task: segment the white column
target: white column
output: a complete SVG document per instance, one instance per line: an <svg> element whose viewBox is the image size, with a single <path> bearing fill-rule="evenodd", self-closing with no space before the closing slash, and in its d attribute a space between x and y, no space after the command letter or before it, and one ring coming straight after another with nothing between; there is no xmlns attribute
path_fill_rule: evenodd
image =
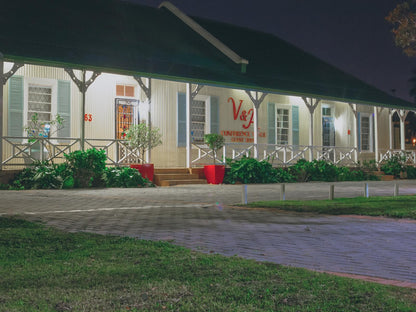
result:
<svg viewBox="0 0 416 312"><path fill-rule="evenodd" d="M352 104L354 105L354 109L353 112L355 117L354 128L354 144L355 150L354 154L355 162L358 162L358 134L358 123L359 123L357 110L357 106L356 104Z"/></svg>
<svg viewBox="0 0 416 312"><path fill-rule="evenodd" d="M0 51L0 170L2 169L3 153L3 104L3 82L4 68L4 64L3 55Z"/></svg>
<svg viewBox="0 0 416 312"><path fill-rule="evenodd" d="M147 87L149 91L147 95L148 107L148 118L147 123L150 131L152 130L151 113L151 78L148 78L148 85ZM147 163L151 163L151 149L148 149L146 153L146 155ZM140 119L138 122L140 123ZM150 138L149 139L150 141Z"/></svg>
<svg viewBox="0 0 416 312"><path fill-rule="evenodd" d="M254 104L253 114L254 124L254 158L257 159L258 159L258 122L258 110L256 105Z"/></svg>
<svg viewBox="0 0 416 312"><path fill-rule="evenodd" d="M187 168L191 168L191 113L192 93L192 86L189 82L186 85L186 166Z"/></svg>
<svg viewBox="0 0 416 312"><path fill-rule="evenodd" d="M403 111L401 111L400 114L400 136L401 146L401 150L405 150L405 115Z"/></svg>
<svg viewBox="0 0 416 312"><path fill-rule="evenodd" d="M314 116L314 109L313 111L310 107L309 109L310 115L310 123L309 140L309 144L310 148L309 153L309 161L312 161L313 159L313 130L314 126L313 122Z"/></svg>
<svg viewBox="0 0 416 312"><path fill-rule="evenodd" d="M393 116L392 112L393 112L390 108L389 110L389 149L392 150L393 148L393 133L392 120Z"/></svg>
<svg viewBox="0 0 416 312"><path fill-rule="evenodd" d="M376 106L374 106L374 135L375 155L375 160L377 164L379 160L379 156L378 139L378 110Z"/></svg>

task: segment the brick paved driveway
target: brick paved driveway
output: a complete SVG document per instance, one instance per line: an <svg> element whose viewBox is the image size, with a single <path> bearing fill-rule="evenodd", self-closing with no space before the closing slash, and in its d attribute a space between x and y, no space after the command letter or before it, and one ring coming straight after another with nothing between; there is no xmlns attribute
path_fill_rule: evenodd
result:
<svg viewBox="0 0 416 312"><path fill-rule="evenodd" d="M219 186L205 185L147 189L115 189L52 191L0 191L0 215L21 215L28 220L41 220L49 224L68 231L86 231L105 234L125 235L150 240L167 240L179 245L206 252L214 252L226 255L238 255L243 257L318 270L356 274L416 283L416 223L378 218L363 218L297 214L260 209L256 210L233 208L227 205L241 202L241 186ZM291 184L286 186L287 198L327 198L329 185L325 183ZM279 198L279 187L275 185L249 186L249 201L261 199ZM337 183L335 196L352 196L362 191L362 183ZM393 192L391 184L379 182L370 184L370 194L389 195ZM402 194L416 194L416 183L402 182L400 189Z"/></svg>

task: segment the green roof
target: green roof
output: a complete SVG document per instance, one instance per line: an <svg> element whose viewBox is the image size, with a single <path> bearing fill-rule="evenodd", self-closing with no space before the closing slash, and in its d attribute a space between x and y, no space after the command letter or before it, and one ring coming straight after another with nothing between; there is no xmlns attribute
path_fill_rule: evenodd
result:
<svg viewBox="0 0 416 312"><path fill-rule="evenodd" d="M182 81L196 82L221 86L338 100L348 102L377 105L391 107L414 109L414 104L392 96L345 73L273 35L210 20L193 18L201 25L235 52L249 61L246 73L241 73L241 64L236 64L164 7L159 9L116 0L70 0L48 1L14 0L2 3L0 19L0 52L4 54L6 60L79 68L85 68L117 73L133 74Z"/></svg>

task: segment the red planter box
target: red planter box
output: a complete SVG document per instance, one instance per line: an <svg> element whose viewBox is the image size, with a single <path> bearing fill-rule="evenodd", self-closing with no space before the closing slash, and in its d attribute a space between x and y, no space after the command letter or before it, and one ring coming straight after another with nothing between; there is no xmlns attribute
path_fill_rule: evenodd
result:
<svg viewBox="0 0 416 312"><path fill-rule="evenodd" d="M225 166L221 165L208 165L204 166L204 174L209 184L220 184L224 181L223 180L225 172Z"/></svg>
<svg viewBox="0 0 416 312"><path fill-rule="evenodd" d="M138 170L142 176L143 177L148 179L153 182L154 172L154 164L131 164L130 167Z"/></svg>

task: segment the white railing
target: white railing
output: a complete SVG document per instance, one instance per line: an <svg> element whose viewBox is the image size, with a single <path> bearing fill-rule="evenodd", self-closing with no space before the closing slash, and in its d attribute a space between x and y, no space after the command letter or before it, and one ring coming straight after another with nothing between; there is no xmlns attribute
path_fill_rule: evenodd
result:
<svg viewBox="0 0 416 312"><path fill-rule="evenodd" d="M388 150L381 152L379 157L379 161L378 165L384 162L393 157L398 157L403 160L404 163L410 165L416 165L416 151L414 150Z"/></svg>
<svg viewBox="0 0 416 312"><path fill-rule="evenodd" d="M24 167L36 161L45 161L57 163L63 162L65 158L64 154L68 154L74 151L81 149L81 140L78 138L41 138L35 139L27 137L3 137L0 142L3 148L3 159L1 163L1 168L14 167ZM107 139L85 139L84 142L85 149L93 148L105 150L107 157L106 165L124 165L143 160L138 150L130 148L127 144L125 140Z"/></svg>
<svg viewBox="0 0 416 312"><path fill-rule="evenodd" d="M337 165L357 165L356 158L357 150L353 147L338 147L316 146L297 146L291 145L255 144L237 143L226 143L222 149L218 151L217 160L218 163L225 163L225 159L228 158L233 160L242 158L243 156L250 157L254 157L257 151L257 157L260 161L265 160L277 166L286 166L294 164L300 159L309 159L312 154L312 159L325 160ZM192 154L193 158L192 165L203 165L213 163L213 153L206 144L192 144L193 151Z"/></svg>

